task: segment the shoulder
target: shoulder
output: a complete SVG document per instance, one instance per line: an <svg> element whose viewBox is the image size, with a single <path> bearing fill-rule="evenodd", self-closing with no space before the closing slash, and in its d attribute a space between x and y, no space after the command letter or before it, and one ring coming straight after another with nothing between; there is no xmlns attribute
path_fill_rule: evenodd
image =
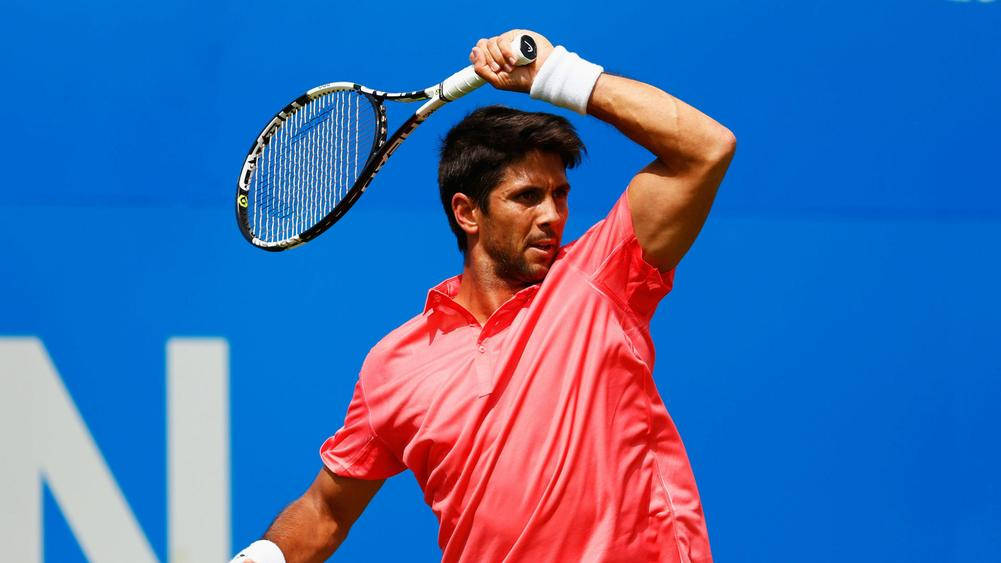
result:
<svg viewBox="0 0 1001 563"><path fill-rule="evenodd" d="M407 357L414 351L415 345L422 341L421 335L426 334L427 319L424 314L418 314L391 331L375 344L368 353L361 369L360 378L366 387L382 384L397 379L400 370L407 362Z"/></svg>
<svg viewBox="0 0 1001 563"><path fill-rule="evenodd" d="M595 224L575 241L562 248L560 255L565 266L562 271L578 271L586 280L586 285L595 289L624 311L628 311L633 318L629 323L647 324L660 300L669 292L673 285L673 269L663 273L646 260L634 230L627 195L623 193L606 216ZM570 280L572 276L556 276L557 283L560 279Z"/></svg>
<svg viewBox="0 0 1001 563"><path fill-rule="evenodd" d="M605 263L608 257L635 236L632 226L627 200L624 192L617 200L605 217L598 221L574 241L562 247L558 256L587 274L592 274Z"/></svg>

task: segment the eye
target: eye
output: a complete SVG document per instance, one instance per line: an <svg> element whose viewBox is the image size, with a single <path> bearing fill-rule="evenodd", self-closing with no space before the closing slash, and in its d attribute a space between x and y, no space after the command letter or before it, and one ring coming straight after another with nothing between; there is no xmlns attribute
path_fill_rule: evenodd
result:
<svg viewBox="0 0 1001 563"><path fill-rule="evenodd" d="M569 192L569 188L558 188L554 193L554 197L558 199L567 199Z"/></svg>
<svg viewBox="0 0 1001 563"><path fill-rule="evenodd" d="M514 200L527 204L534 204L540 200L541 191L535 188L528 189L518 192L514 195Z"/></svg>

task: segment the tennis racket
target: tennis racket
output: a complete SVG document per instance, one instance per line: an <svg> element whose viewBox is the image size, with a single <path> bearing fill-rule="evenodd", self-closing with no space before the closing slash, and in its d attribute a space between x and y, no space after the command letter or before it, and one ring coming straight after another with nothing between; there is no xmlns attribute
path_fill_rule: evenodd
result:
<svg viewBox="0 0 1001 563"><path fill-rule="evenodd" d="M398 93L383 92L350 82L333 82L310 89L279 111L263 129L250 148L239 177L236 198L236 216L242 235L254 246L270 251L282 251L316 238L342 217L358 199L387 160L405 139L438 108L476 89L485 83L470 65L441 82L423 90ZM386 101L403 102L426 101L387 139ZM536 58L536 45L531 36L523 35L512 42L511 50L519 56L518 65L530 64Z"/></svg>

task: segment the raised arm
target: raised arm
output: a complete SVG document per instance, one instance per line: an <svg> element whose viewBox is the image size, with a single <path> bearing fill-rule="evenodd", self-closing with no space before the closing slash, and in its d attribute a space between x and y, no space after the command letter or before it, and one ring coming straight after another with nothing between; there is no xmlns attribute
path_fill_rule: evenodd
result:
<svg viewBox="0 0 1001 563"><path fill-rule="evenodd" d="M706 219L717 190L735 151L735 137L728 129L697 110L658 88L634 80L607 74L600 74L586 105L587 113L611 124L632 140L651 151L656 158L633 178L628 187L628 197L637 238L648 261L663 271L673 268L692 245ZM494 38L481 40L469 56L480 75L497 88L526 92L554 48L543 36L524 30L513 30ZM532 33L538 47L538 57L533 64L522 67L512 67L507 46L514 34Z"/></svg>
<svg viewBox="0 0 1001 563"><path fill-rule="evenodd" d="M263 538L276 544L284 556L286 563L322 562L329 558L345 539L351 527L382 485L385 480L363 480L339 476L323 468L305 493L281 512L268 529ZM237 558L233 560L242 563L266 563L263 558Z"/></svg>
<svg viewBox="0 0 1001 563"><path fill-rule="evenodd" d="M734 135L727 129L709 117L667 93L650 85L617 76L602 74L596 83L588 104L588 113L613 125L629 138L651 151L657 157L633 178L628 187L628 197L636 235L648 261L663 271L673 269L692 245L707 217L716 193L734 153L736 143Z"/></svg>

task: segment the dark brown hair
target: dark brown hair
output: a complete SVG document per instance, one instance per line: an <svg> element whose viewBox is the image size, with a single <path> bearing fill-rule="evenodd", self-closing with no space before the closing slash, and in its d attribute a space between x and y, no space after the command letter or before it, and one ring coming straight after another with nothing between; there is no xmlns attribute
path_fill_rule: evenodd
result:
<svg viewBox="0 0 1001 563"><path fill-rule="evenodd" d="M485 214L488 210L488 195L502 180L506 167L536 150L558 154L567 169L578 165L586 149L569 121L557 115L538 112L526 112L498 105L477 108L453 127L441 142L438 178L442 204L461 251L466 252L466 235L455 219L451 205L452 198L457 193L462 193L472 198Z"/></svg>

